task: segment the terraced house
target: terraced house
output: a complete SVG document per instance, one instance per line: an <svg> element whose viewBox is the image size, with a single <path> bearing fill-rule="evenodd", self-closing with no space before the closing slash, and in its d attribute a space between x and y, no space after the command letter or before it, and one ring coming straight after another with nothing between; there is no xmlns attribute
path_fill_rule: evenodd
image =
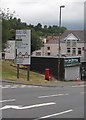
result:
<svg viewBox="0 0 86 120"><path fill-rule="evenodd" d="M63 54L67 56L81 56L81 61L84 61L84 54L85 46L84 35L84 31L80 30L77 30L73 31L65 31L62 36L60 42L61 40L61 54Z"/></svg>
<svg viewBox="0 0 86 120"><path fill-rule="evenodd" d="M85 45L84 34L84 30L66 30L62 35L60 39L60 44L61 56L81 56L81 61L83 62L85 58L84 57ZM33 52L33 56L58 56L59 52L59 40L55 38L51 38L51 39L47 41L49 42L45 42L44 45L40 50Z"/></svg>

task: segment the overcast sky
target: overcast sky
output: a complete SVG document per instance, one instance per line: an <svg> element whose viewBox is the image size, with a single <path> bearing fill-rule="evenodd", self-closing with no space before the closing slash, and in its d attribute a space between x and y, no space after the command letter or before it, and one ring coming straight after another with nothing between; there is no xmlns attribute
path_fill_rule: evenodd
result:
<svg viewBox="0 0 86 120"><path fill-rule="evenodd" d="M86 0L3 0L1 1L2 5L2 8L9 8L11 12L15 11L16 13L15 15L22 20L22 21L28 23L26 24L31 24L35 25L39 23L41 23L43 25L59 25L59 6L64 5L65 5L65 8L62 8L62 26L68 27L66 28L69 29L78 29L76 30L84 29L84 3Z"/></svg>

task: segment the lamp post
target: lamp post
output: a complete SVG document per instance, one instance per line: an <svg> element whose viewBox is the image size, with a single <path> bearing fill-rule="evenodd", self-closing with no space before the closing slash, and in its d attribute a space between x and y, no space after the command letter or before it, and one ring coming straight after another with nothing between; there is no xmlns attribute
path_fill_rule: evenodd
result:
<svg viewBox="0 0 86 120"><path fill-rule="evenodd" d="M60 10L59 23L59 50L58 63L58 79L60 79L60 59L61 55L60 42L60 37L61 33L60 35L61 22L61 9L65 7L63 4L61 7L60 5Z"/></svg>

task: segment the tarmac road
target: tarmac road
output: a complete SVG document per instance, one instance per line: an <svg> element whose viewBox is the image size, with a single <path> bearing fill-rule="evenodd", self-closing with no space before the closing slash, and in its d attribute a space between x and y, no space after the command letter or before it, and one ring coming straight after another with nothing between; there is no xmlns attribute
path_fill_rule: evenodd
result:
<svg viewBox="0 0 86 120"><path fill-rule="evenodd" d="M1 104L2 102L2 107L0 107L0 111L2 111L2 117L5 118L31 118L31 120L37 120L49 118L84 118L84 93L85 95L84 89L84 85L79 85L60 87L45 87L39 86L25 85L13 84L9 84L3 83L3 87L1 84L0 87L1 89L2 87L2 99L0 102Z"/></svg>

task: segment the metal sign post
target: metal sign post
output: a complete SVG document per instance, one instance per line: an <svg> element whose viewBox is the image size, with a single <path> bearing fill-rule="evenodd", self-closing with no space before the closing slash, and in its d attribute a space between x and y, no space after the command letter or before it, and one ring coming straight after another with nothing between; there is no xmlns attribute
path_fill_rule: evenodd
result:
<svg viewBox="0 0 86 120"><path fill-rule="evenodd" d="M28 65L29 66L31 64L30 62L31 50L31 30L16 30L16 35L15 50L15 64L17 64L17 78L19 78L19 67L20 63L22 65ZM29 75L29 69L30 71L29 67L28 68L28 77ZM29 78L28 79L29 81Z"/></svg>
<svg viewBox="0 0 86 120"><path fill-rule="evenodd" d="M30 65L28 65L27 68L27 81L30 80Z"/></svg>
<svg viewBox="0 0 86 120"><path fill-rule="evenodd" d="M17 77L19 80L19 63L17 66Z"/></svg>

